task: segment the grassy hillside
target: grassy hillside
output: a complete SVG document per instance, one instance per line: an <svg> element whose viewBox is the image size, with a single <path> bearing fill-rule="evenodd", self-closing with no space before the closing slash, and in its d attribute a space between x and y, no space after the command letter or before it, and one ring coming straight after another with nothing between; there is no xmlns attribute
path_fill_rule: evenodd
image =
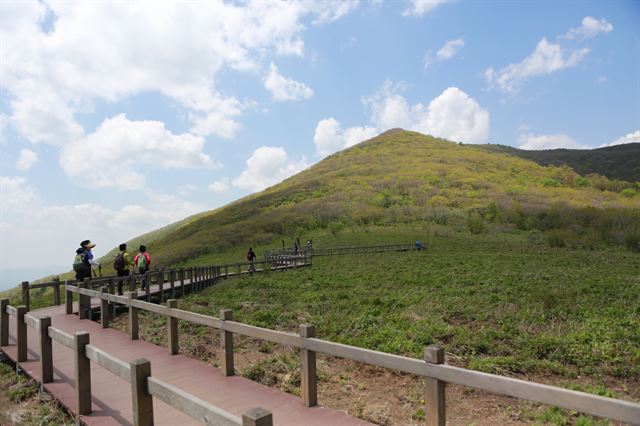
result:
<svg viewBox="0 0 640 426"><path fill-rule="evenodd" d="M640 198L637 184L622 182L615 192L611 185L599 186L600 182L610 183L608 179L601 176L585 178L567 167L543 167L531 161L473 146L461 145L413 132L392 130L370 140L335 154L293 177L260 193L244 198L216 211L205 214L174 230L148 245L159 262L165 265L182 262L236 247L268 244L283 237L295 237L305 230L359 225L428 222L472 227L480 234L491 222L522 229L535 229L545 232L557 229L559 244L572 244L572 239L583 245L593 245L600 242L622 244L634 231L635 224L640 223ZM570 228L571 235L560 235Z"/></svg>
<svg viewBox="0 0 640 426"><path fill-rule="evenodd" d="M487 150L504 153L534 161L544 166L551 165L559 166L566 165L583 175L595 173L613 179L635 182L640 181L640 143L631 143L589 150L563 149L539 150L525 150L503 145L483 145Z"/></svg>

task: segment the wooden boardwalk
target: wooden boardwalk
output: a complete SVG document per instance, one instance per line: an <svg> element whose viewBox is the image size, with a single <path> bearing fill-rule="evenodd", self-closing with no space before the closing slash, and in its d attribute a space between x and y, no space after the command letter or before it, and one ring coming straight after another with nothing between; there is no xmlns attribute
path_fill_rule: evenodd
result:
<svg viewBox="0 0 640 426"><path fill-rule="evenodd" d="M55 306L34 311L29 314L39 318L50 315L52 326L70 334L80 331L90 332L91 344L127 362L143 357L150 361L153 375L195 396L236 415L240 415L253 407L260 406L272 412L275 425L364 425L369 424L344 413L319 406L308 408L302 405L300 398L290 395L238 376L226 377L221 370L205 363L182 355L170 355L166 348L139 340L130 340L127 334L113 329L103 328L99 323L88 320L80 320L76 314L66 315L64 306ZM92 414L79 416L80 421L88 425L132 425L132 406L131 385L93 362L91 366L92 386ZM77 412L74 382L74 359L70 349L54 341L53 348L54 382L43 385L44 389L51 394L73 413ZM39 336L37 330L27 327L28 341L28 361L18 363L21 369L39 382L42 376L39 349ZM185 425L199 424L196 420L154 398L154 420L157 425ZM10 317L9 345L0 348L14 363L17 358L15 317ZM159 297L159 289L157 285L151 287L151 293ZM144 293L139 292L138 298L146 297ZM73 310L77 312L77 302Z"/></svg>

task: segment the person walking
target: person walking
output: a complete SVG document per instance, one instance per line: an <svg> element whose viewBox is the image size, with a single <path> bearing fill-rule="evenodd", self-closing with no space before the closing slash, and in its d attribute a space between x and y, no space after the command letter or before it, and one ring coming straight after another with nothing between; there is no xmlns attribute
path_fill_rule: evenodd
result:
<svg viewBox="0 0 640 426"><path fill-rule="evenodd" d="M247 259L250 263L249 267L248 272L252 273L256 272L255 266L254 264L254 260L256 257L255 253L251 247L250 246L249 250L246 255Z"/></svg>
<svg viewBox="0 0 640 426"><path fill-rule="evenodd" d="M101 276L101 264L96 260L94 258L93 254L91 250L97 245L89 240L83 240L80 244L84 251L84 260L88 267L88 273L86 270L85 272L88 276L88 278L91 278L92 271L94 276L96 276L95 270L93 270L92 266L97 266ZM86 274L83 278L87 277Z"/></svg>
<svg viewBox="0 0 640 426"><path fill-rule="evenodd" d="M119 253L115 257L113 266L117 273L117 277L125 277L130 275L130 271L132 264L131 257L127 251L127 247L125 243L119 244ZM124 280L118 280L118 295L122 295L122 289Z"/></svg>
<svg viewBox="0 0 640 426"><path fill-rule="evenodd" d="M139 274L145 274L150 268L151 263L151 259L150 255L146 251L146 246L142 244L139 248L139 253L135 257L133 262L136 269ZM145 289L146 283L143 279L141 289Z"/></svg>

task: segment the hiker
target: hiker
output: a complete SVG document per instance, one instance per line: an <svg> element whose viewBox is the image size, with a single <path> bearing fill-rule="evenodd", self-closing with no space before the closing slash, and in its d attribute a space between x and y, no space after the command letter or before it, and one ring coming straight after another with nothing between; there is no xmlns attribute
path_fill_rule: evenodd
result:
<svg viewBox="0 0 640 426"><path fill-rule="evenodd" d="M142 244L139 248L139 254L136 255L134 259L134 264L139 274L143 274L150 270L151 259L150 255L146 251L146 246Z"/></svg>
<svg viewBox="0 0 640 426"><path fill-rule="evenodd" d="M91 249L97 245L89 240L85 240L81 242L81 246L85 249L85 260L89 263L90 267L89 278L91 278L91 271L95 277L96 275L95 271L91 266L97 266L99 271L100 276L102 275L101 270L101 264L95 260Z"/></svg>
<svg viewBox="0 0 640 426"><path fill-rule="evenodd" d="M113 265L114 269L117 273L117 277L124 277L130 275L130 269L132 264L130 255L127 251L127 247L125 243L119 244L119 253L115 257ZM122 295L122 288L124 280L118 280L118 295Z"/></svg>
<svg viewBox="0 0 640 426"><path fill-rule="evenodd" d="M256 270L254 264L254 260L256 257L255 253L251 247L250 246L249 250L246 255L247 259L250 263L249 267L248 272L252 273L257 271Z"/></svg>
<svg viewBox="0 0 640 426"><path fill-rule="evenodd" d="M426 247L420 240L416 240L415 245L417 250L421 250L426 249Z"/></svg>

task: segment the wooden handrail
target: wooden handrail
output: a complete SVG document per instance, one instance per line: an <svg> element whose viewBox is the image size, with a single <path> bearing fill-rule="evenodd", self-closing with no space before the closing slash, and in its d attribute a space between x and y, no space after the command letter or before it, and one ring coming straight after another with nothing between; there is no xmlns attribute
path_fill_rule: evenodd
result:
<svg viewBox="0 0 640 426"><path fill-rule="evenodd" d="M444 382L477 388L500 394L552 405L633 424L640 419L640 404L507 377L441 364L430 363L422 360L356 347L310 337L306 338L296 334L268 329L213 317L118 296L109 295L91 290L74 287L69 287L71 291L97 298L109 297L116 302L170 317L193 322L226 331L306 350L348 359L371 365L388 368L403 372L440 380Z"/></svg>

